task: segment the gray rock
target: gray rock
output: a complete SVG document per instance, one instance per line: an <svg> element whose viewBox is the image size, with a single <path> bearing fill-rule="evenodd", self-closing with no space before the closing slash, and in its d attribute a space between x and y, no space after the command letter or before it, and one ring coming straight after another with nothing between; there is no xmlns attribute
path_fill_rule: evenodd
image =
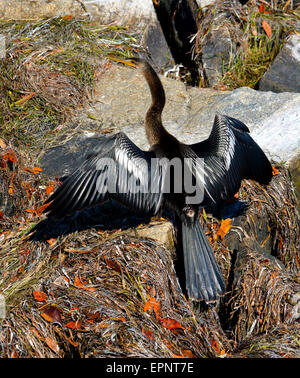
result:
<svg viewBox="0 0 300 378"><path fill-rule="evenodd" d="M45 17L51 17L67 15L76 15L84 13L84 9L78 0L73 0L28 0L0 0L0 19L21 20L35 19L39 19Z"/></svg>
<svg viewBox="0 0 300 378"><path fill-rule="evenodd" d="M174 60L171 53L167 43L160 25L157 20L149 24L146 29L144 33L142 41L142 45L147 52L151 58L151 62L153 63L156 68L163 69L171 65L174 65Z"/></svg>
<svg viewBox="0 0 300 378"><path fill-rule="evenodd" d="M277 161L288 161L296 155L300 147L300 135L299 131L300 119L300 94L294 93L278 93L258 91L245 87L230 91L218 91L211 89L187 88L182 82L162 77L167 99L166 106L163 112L163 121L168 130L185 143L194 143L207 137L212 127L216 112L237 118L247 124L253 137L266 151L269 157ZM146 110L150 103L150 94L144 79L139 72L120 67L114 67L106 73L98 84L97 89L99 102L89 111L106 126L113 126L116 130L122 130L141 148L149 148L146 138L143 125Z"/></svg>
<svg viewBox="0 0 300 378"><path fill-rule="evenodd" d="M205 43L202 50L202 58L203 70L208 82L208 86L212 87L218 83L223 75L226 71L231 61L233 60L236 48L235 44L233 44L228 30L224 25L224 27L214 30L210 32L205 40Z"/></svg>
<svg viewBox="0 0 300 378"><path fill-rule="evenodd" d="M149 22L154 21L156 17L153 5L152 0L144 0L142 1L136 0L50 0L0 0L0 19L12 19L10 20L32 19L36 20L45 17L51 17L69 15L77 16L89 13L94 19L103 23L115 23L126 26L130 25L140 28L145 27Z"/></svg>
<svg viewBox="0 0 300 378"><path fill-rule="evenodd" d="M278 93L258 91L245 87L232 91L218 91L211 89L188 88L180 81L161 77L166 93L167 102L163 114L163 122L167 129L183 143L195 143L209 136L216 112L237 118L246 124L250 129L252 136L265 151L270 158L278 162L289 162L298 155L300 147L300 93ZM97 132L101 133L105 129L109 128L114 132L122 131L143 150L149 148L144 129L144 119L146 111L151 102L149 88L140 72L126 67L114 66L103 75L97 85L95 102L93 106L81 114L80 124L76 128L78 135L64 145L47 151L41 161L41 166L46 174L50 176L58 176L67 174L69 168L78 165L80 161L75 157L79 154L80 159L84 158L87 152L92 150L97 143ZM96 118L98 122L90 120L91 116ZM82 133L88 129L90 134Z"/></svg>
<svg viewBox="0 0 300 378"><path fill-rule="evenodd" d="M196 0L196 2L200 9L201 8L207 7L207 6L216 2L216 0Z"/></svg>
<svg viewBox="0 0 300 378"><path fill-rule="evenodd" d="M74 137L61 145L51 148L47 152L41 159L41 164L43 168L43 174L50 177L61 177L66 176L78 167L85 159L91 151L97 147L99 136L92 134L84 133Z"/></svg>
<svg viewBox="0 0 300 378"><path fill-rule="evenodd" d="M300 35L296 34L292 34L286 42L283 47L266 73L264 74L259 83L259 89L263 91L284 92L300 92Z"/></svg>
<svg viewBox="0 0 300 378"><path fill-rule="evenodd" d="M82 2L85 6L87 11L96 19L103 23L115 23L120 25L129 26L144 27L150 22L154 21L156 17L153 5L152 0L145 0L141 1L137 0L82 0Z"/></svg>

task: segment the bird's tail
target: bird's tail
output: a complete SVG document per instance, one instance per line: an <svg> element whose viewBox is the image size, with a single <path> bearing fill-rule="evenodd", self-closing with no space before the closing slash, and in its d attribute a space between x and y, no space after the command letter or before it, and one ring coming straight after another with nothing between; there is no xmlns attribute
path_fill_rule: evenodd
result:
<svg viewBox="0 0 300 378"><path fill-rule="evenodd" d="M190 299L197 300L214 301L225 292L225 283L221 272L209 242L199 221L192 222L185 218L182 223L182 235L184 259L186 283L187 292Z"/></svg>

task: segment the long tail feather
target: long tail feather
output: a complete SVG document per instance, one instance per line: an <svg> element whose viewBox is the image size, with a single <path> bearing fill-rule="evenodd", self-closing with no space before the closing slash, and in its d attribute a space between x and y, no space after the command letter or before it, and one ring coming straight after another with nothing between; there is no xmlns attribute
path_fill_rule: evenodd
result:
<svg viewBox="0 0 300 378"><path fill-rule="evenodd" d="M186 288L190 299L197 300L214 301L225 292L225 283L221 272L214 255L212 249L199 221L191 222L185 219L182 223L182 234L185 270L186 282Z"/></svg>

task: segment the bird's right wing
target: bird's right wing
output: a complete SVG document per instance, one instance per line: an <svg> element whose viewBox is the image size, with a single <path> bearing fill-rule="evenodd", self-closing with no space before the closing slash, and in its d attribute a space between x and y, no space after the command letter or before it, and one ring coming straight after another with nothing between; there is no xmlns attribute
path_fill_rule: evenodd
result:
<svg viewBox="0 0 300 378"><path fill-rule="evenodd" d="M239 120L223 115L217 114L215 118L213 127L209 138L202 142L188 146L196 155L204 160L204 184L205 192L210 201L217 203L218 201L227 199L234 195L238 190L243 179L252 179L262 184L268 184L272 177L272 167L268 159L262 150L249 134L249 130L247 126Z"/></svg>
<svg viewBox="0 0 300 378"><path fill-rule="evenodd" d="M50 196L46 202L51 204L44 211L57 218L61 218L65 215L70 215L79 210L97 205L109 199L113 199L135 211L144 214L155 214L159 209L162 201L164 177L166 170L164 160L159 159L155 151L144 151L140 149L123 133L118 133L114 135L100 139L97 150L92 153L85 162L70 175L63 182L54 193Z"/></svg>

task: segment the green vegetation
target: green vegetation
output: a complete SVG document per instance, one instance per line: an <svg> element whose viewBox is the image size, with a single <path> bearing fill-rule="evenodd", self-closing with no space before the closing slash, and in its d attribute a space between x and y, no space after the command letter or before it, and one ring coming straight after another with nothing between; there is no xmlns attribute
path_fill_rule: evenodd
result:
<svg viewBox="0 0 300 378"><path fill-rule="evenodd" d="M289 34L297 31L297 22L299 22L300 16L298 10L288 10L288 2L273 2L268 6L266 2L255 1L250 2L243 6L235 6L223 1L219 1L209 7L200 20L195 47L196 57L201 59L202 48L210 36L210 31L214 29L227 29L231 38L233 49L233 53L223 66L223 76L220 80L220 84L224 85L229 89L233 89L244 86L255 88L259 80L266 71L280 50L284 41ZM204 87L206 82L202 80Z"/></svg>
<svg viewBox="0 0 300 378"><path fill-rule="evenodd" d="M65 121L88 100L92 97L95 81L110 64L109 59L117 60L128 57L136 43L135 37L125 28L112 25L100 26L84 19L73 19L70 15L37 21L17 22L0 21L0 33L6 36L6 58L0 61L0 134L5 138L9 138L16 145L27 145L33 147L36 143L40 143L42 138L47 138L59 125Z"/></svg>

